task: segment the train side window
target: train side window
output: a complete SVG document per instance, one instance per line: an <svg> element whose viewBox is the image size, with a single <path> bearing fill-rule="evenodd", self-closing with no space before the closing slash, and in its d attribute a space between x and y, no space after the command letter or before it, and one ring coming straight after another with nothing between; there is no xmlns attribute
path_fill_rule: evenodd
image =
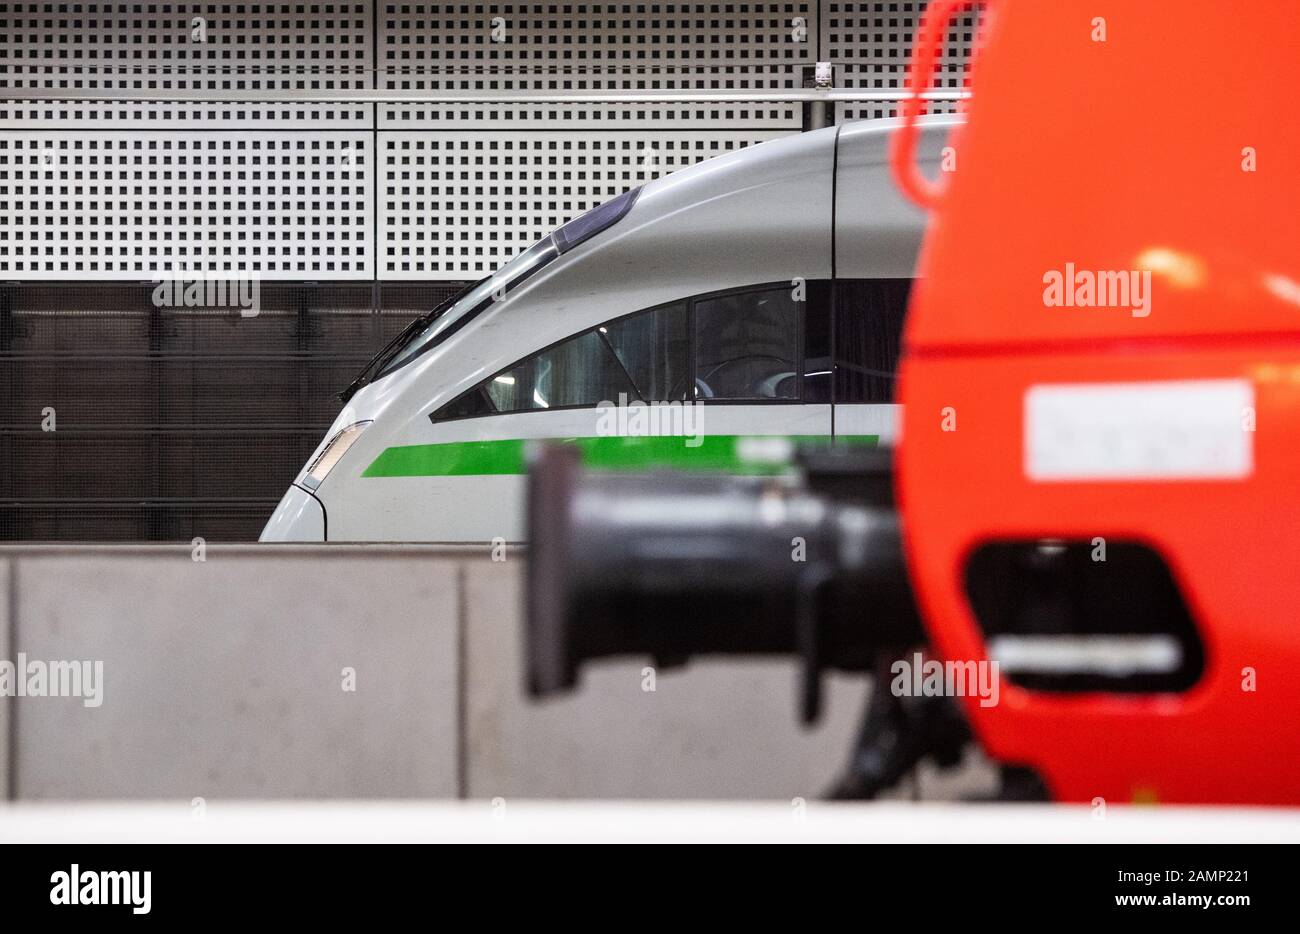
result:
<svg viewBox="0 0 1300 934"><path fill-rule="evenodd" d="M835 316L835 398L837 403L892 403L904 321L912 279L845 279L836 281Z"/></svg>
<svg viewBox="0 0 1300 934"><path fill-rule="evenodd" d="M778 288L732 293L694 301L695 333L695 395L697 399L736 400L798 400L800 396L799 361L799 323L803 302L796 301L795 287L784 286Z"/></svg>
<svg viewBox="0 0 1300 934"><path fill-rule="evenodd" d="M643 402L684 400L689 386L689 345L686 303L679 302L635 314L609 322L598 329L632 380Z"/></svg>
<svg viewBox="0 0 1300 934"><path fill-rule="evenodd" d="M759 287L672 303L613 319L515 364L429 415L435 421L556 408L594 407L621 397L649 402L689 399L801 401L830 402L830 283L824 280L799 281L774 287ZM691 336L694 340L694 387L692 391Z"/></svg>
<svg viewBox="0 0 1300 934"><path fill-rule="evenodd" d="M832 401L831 389L833 369L831 363L831 284L829 280L808 280L805 284L805 307L803 341L803 387L802 402L807 403L828 403Z"/></svg>
<svg viewBox="0 0 1300 934"><path fill-rule="evenodd" d="M503 413L556 408L596 406L602 401L617 400L621 392L635 399L636 391L627 373L599 331L589 331L545 350L487 381L486 391L497 411Z"/></svg>
<svg viewBox="0 0 1300 934"><path fill-rule="evenodd" d="M431 417L435 421L472 417L495 414L496 409L484 386L480 385L452 401L435 412Z"/></svg>

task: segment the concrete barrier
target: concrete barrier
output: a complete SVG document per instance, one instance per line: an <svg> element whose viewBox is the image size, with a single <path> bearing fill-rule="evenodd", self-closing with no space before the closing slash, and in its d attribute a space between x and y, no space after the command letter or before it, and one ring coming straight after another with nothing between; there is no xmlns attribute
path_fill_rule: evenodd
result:
<svg viewBox="0 0 1300 934"><path fill-rule="evenodd" d="M467 773L469 794L475 797L782 798L816 798L845 764L864 703L865 683L862 679L833 679L824 719L815 730L803 730L796 722L796 673L792 663L778 661L693 663L680 670L655 672L643 661L609 661L586 668L574 693L536 704L522 694L519 562L469 564L466 569Z"/></svg>
<svg viewBox="0 0 1300 934"><path fill-rule="evenodd" d="M0 547L0 659L103 661L103 695L99 707L71 697L24 697L0 701L0 780L9 799L139 799L464 797L487 798L815 798L843 765L864 704L865 682L851 678L831 678L823 722L807 731L795 722L795 665L783 661L698 663L678 671L650 672L643 661L612 662L587 669L576 693L539 704L523 696L521 665L522 552L493 563L487 547L211 545L203 561L194 561L189 546Z"/></svg>
<svg viewBox="0 0 1300 934"><path fill-rule="evenodd" d="M21 799L72 798L454 796L457 792L458 565L440 555L386 550L287 549L212 546L202 562L191 560L190 548L106 548L8 552L9 603L16 617L6 658L103 661L103 698L99 707L88 707L79 698L29 697L10 700L10 796Z"/></svg>

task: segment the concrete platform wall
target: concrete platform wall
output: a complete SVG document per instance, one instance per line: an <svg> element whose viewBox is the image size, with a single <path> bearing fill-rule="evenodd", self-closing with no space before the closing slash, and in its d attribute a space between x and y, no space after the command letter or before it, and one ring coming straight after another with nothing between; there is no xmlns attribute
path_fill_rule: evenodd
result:
<svg viewBox="0 0 1300 934"><path fill-rule="evenodd" d="M103 661L103 701L97 708L67 696L0 699L0 781L9 799L455 797L490 798L817 798L845 761L864 701L866 682L848 677L831 680L823 723L807 732L795 722L795 666L783 662L703 663L657 674L649 691L641 659L590 667L575 694L538 704L525 699L521 685L521 552L493 563L486 547L212 545L198 562L187 546L4 547L0 555L0 659Z"/></svg>

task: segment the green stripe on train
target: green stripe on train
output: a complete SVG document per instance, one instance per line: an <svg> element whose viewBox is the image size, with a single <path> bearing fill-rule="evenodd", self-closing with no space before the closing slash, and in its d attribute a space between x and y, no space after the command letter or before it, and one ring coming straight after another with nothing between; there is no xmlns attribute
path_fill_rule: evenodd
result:
<svg viewBox="0 0 1300 934"><path fill-rule="evenodd" d="M544 439L513 439L399 446L385 449L364 472L363 477L458 476L515 475L527 472L527 445L547 441L576 445L581 450L584 464L593 469L639 469L665 467L754 475L779 474L787 468L783 463L746 458L742 453L742 441L761 441L774 436L731 435L706 435L692 448L697 439L680 436L610 436ZM775 436L799 444L823 444L836 443L875 446L879 440L877 435L841 435L833 439L824 435Z"/></svg>

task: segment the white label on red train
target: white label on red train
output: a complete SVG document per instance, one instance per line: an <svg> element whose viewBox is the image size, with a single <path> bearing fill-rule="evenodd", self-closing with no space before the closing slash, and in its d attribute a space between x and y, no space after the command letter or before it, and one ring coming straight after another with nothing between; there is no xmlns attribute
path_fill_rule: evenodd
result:
<svg viewBox="0 0 1300 934"><path fill-rule="evenodd" d="M1031 480L1044 482L1091 480L1238 480L1252 475L1255 422L1254 391L1251 381L1238 379L1203 380L1035 385L1026 391L1024 405L1024 470Z"/></svg>

